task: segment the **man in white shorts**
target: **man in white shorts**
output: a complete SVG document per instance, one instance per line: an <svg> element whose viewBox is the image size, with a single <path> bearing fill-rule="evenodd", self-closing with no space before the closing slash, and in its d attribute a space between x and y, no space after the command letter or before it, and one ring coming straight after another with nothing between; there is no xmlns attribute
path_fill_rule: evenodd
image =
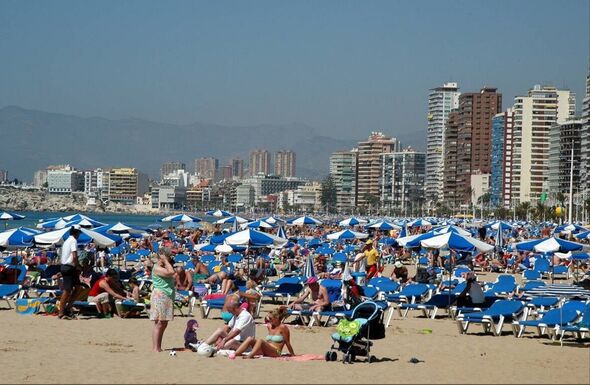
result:
<svg viewBox="0 0 590 385"><path fill-rule="evenodd" d="M214 345L218 349L224 349L235 350L249 337L255 338L255 323L253 317L246 309L241 306L237 299L232 299L228 304L228 311L234 315L227 325L221 328L219 328L204 342L209 345Z"/></svg>

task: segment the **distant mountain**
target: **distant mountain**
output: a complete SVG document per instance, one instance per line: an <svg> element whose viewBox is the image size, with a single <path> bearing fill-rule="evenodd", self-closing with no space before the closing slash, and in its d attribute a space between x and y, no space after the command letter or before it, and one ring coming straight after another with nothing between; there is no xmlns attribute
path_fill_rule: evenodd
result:
<svg viewBox="0 0 590 385"><path fill-rule="evenodd" d="M226 164L232 157L240 157L248 163L250 150L263 148L272 152L282 149L290 149L296 152L298 177L320 178L328 174L330 154L335 151L351 149L357 144L357 140L334 138L320 135L315 128L302 124L243 126L227 126L198 123L187 125L168 124L138 119L113 120L97 117L86 118L62 114L45 112L10 106L0 109L0 140L2 144L0 154L0 169L9 170L9 177L24 180L31 180L34 172L39 169L44 169L47 165L68 163L80 169L129 166L136 167L154 177L159 177L160 167L163 162L174 160L184 161L192 172L194 159L205 156L213 156L220 159L220 164ZM424 136L421 131L407 134L402 143L420 147ZM359 132L359 141L368 135L364 132Z"/></svg>

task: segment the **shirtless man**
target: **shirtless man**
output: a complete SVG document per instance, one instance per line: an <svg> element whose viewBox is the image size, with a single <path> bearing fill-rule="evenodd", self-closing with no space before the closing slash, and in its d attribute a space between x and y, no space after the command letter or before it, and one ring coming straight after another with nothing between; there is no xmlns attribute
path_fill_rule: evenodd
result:
<svg viewBox="0 0 590 385"><path fill-rule="evenodd" d="M289 305L289 307L298 310L322 311L330 305L328 292L326 288L320 285L316 277L311 277L306 281L307 287L299 297ZM304 303L305 299L311 295L313 302L312 304Z"/></svg>

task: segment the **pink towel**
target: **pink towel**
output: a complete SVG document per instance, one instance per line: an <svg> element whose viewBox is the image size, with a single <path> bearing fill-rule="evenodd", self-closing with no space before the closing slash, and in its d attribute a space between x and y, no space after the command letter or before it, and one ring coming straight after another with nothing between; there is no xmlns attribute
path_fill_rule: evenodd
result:
<svg viewBox="0 0 590 385"><path fill-rule="evenodd" d="M272 358L276 360L287 361L293 361L300 362L317 360L321 360L321 361L325 360L325 359L324 355L308 354L302 354L304 355L287 356L283 356L274 358Z"/></svg>

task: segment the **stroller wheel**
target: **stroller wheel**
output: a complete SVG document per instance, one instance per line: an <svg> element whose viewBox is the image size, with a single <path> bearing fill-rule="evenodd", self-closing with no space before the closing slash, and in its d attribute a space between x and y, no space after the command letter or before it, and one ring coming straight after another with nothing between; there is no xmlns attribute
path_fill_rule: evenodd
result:
<svg viewBox="0 0 590 385"><path fill-rule="evenodd" d="M354 359L353 355L349 353L350 354L345 354L343 360L344 363L348 363L349 364L353 362L354 360Z"/></svg>
<svg viewBox="0 0 590 385"><path fill-rule="evenodd" d="M325 353L325 361L329 361L327 362L331 361L331 353L333 353L329 351Z"/></svg>
<svg viewBox="0 0 590 385"><path fill-rule="evenodd" d="M337 359L337 353L334 351L329 352L330 354L330 361L336 361Z"/></svg>
<svg viewBox="0 0 590 385"><path fill-rule="evenodd" d="M376 361L376 357L374 355L370 355L367 360L368 363L372 363Z"/></svg>

